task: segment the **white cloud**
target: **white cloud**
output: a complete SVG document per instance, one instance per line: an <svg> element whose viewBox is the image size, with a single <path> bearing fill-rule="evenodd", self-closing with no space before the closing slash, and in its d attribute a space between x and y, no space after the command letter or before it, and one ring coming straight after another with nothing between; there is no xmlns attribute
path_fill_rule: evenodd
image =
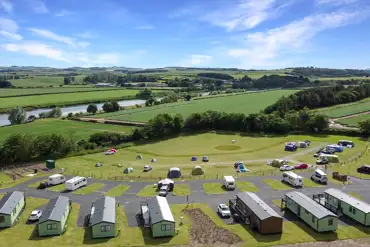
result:
<svg viewBox="0 0 370 247"><path fill-rule="evenodd" d="M48 30L42 29L32 28L28 28L28 30L35 34L39 36L53 40L59 42L72 46L76 48L78 47L83 48L87 47L90 43L86 42L77 41L76 39L71 37L59 35L55 33Z"/></svg>
<svg viewBox="0 0 370 247"><path fill-rule="evenodd" d="M40 0L33 0L28 3L30 3L32 7L34 12L38 14L43 14L48 13L48 10L44 2Z"/></svg>
<svg viewBox="0 0 370 247"><path fill-rule="evenodd" d="M0 18L0 35L8 39L15 40L22 40L23 38L21 35L17 34L18 28L18 26L16 22L10 19Z"/></svg>
<svg viewBox="0 0 370 247"><path fill-rule="evenodd" d="M321 5L325 5L327 4L334 5L336 6L349 4L357 2L359 0L316 0L316 4Z"/></svg>
<svg viewBox="0 0 370 247"><path fill-rule="evenodd" d="M1 30L0 31L0 35L8 39L17 40L22 40L23 38L22 36L18 34L5 31Z"/></svg>
<svg viewBox="0 0 370 247"><path fill-rule="evenodd" d="M186 59L179 63L179 66L187 67L188 66L203 66L209 64L213 61L213 57L208 55L194 54L192 55L188 55Z"/></svg>
<svg viewBox="0 0 370 247"><path fill-rule="evenodd" d="M226 28L228 31L239 30L245 30L250 29L255 27L264 21L275 17L279 13L281 9L290 4L293 1L285 1L285 4L281 5L277 5L277 0L240 0L238 4L234 6L228 7L223 7L200 18L201 20L209 22L214 25Z"/></svg>
<svg viewBox="0 0 370 247"><path fill-rule="evenodd" d="M151 25L142 25L144 26L140 26L134 27L134 29L143 30L150 30L155 29L155 27Z"/></svg>
<svg viewBox="0 0 370 247"><path fill-rule="evenodd" d="M5 11L9 13L10 12L12 11L13 7L12 3L10 1L6 0L0 0L0 7L4 9Z"/></svg>
<svg viewBox="0 0 370 247"><path fill-rule="evenodd" d="M82 33L81 33L74 35L74 36L85 39L90 39L95 37L94 35L87 31Z"/></svg>
<svg viewBox="0 0 370 247"><path fill-rule="evenodd" d="M369 13L361 11L347 12L341 11L331 13L308 16L301 20L293 22L279 28L271 29L265 32L259 32L248 34L246 37L246 48L229 49L228 54L230 56L239 59L242 67L247 68L257 66L262 67L276 63L280 55L293 52L301 52L312 38L317 34L326 30L340 27L351 24L355 22L360 21L367 17ZM281 56L282 59L287 56Z"/></svg>
<svg viewBox="0 0 370 247"><path fill-rule="evenodd" d="M71 12L64 9L60 11L56 13L55 12L55 16L59 17L63 17L66 16L71 15Z"/></svg>

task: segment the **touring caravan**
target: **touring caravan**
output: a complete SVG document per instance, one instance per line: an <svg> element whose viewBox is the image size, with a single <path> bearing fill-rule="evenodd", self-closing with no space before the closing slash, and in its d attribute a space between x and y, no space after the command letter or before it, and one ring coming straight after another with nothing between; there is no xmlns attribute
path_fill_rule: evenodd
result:
<svg viewBox="0 0 370 247"><path fill-rule="evenodd" d="M234 190L236 186L235 181L235 179L231 176L224 176L224 185L226 189L230 190Z"/></svg>
<svg viewBox="0 0 370 247"><path fill-rule="evenodd" d="M317 169L316 169L314 173L311 177L311 181L312 180L319 183L326 184L327 184L328 180L327 174L322 171L323 170Z"/></svg>
<svg viewBox="0 0 370 247"><path fill-rule="evenodd" d="M66 180L65 176L60 174L56 174L49 176L48 181L48 183L47 181L49 187L50 186L61 184L65 182Z"/></svg>
<svg viewBox="0 0 370 247"><path fill-rule="evenodd" d="M282 181L287 183L294 187L303 187L303 178L295 173L290 171L286 171L288 172L284 172L282 176Z"/></svg>
<svg viewBox="0 0 370 247"><path fill-rule="evenodd" d="M81 177L77 176L65 182L65 189L71 191L73 191L79 188L87 185L87 179L85 177Z"/></svg>
<svg viewBox="0 0 370 247"><path fill-rule="evenodd" d="M320 154L318 161L320 161L321 159L321 161L325 160L329 162L330 163L339 163L339 159L337 155L324 154Z"/></svg>

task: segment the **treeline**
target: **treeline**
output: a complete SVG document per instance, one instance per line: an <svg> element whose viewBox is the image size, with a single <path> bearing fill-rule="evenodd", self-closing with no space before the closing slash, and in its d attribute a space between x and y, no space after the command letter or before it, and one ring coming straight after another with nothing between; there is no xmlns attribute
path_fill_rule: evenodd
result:
<svg viewBox="0 0 370 247"><path fill-rule="evenodd" d="M289 96L280 98L277 102L267 107L264 112L268 114L275 112L278 112L281 116L286 112L294 110L300 110L306 107L310 109L313 109L321 107L325 107L358 101L365 98L370 97L370 84L364 84L357 86L350 86L346 88L344 86L340 85L333 87L327 87L315 88L303 90Z"/></svg>
<svg viewBox="0 0 370 247"><path fill-rule="evenodd" d="M211 91L224 89L224 81L219 79L205 78L181 78L177 77L173 79L166 80L167 85L170 87L186 87L190 89L196 91L198 87L199 88L200 88L207 91Z"/></svg>
<svg viewBox="0 0 370 247"><path fill-rule="evenodd" d="M168 72L168 69L142 69L144 70L128 71L127 72L128 74L132 74L147 73L156 73L160 72L161 73Z"/></svg>
<svg viewBox="0 0 370 247"><path fill-rule="evenodd" d="M207 72L205 73L198 73L197 76L200 77L206 77L214 79L225 80L233 80L234 78L234 77L228 74L222 73L217 73Z"/></svg>
<svg viewBox="0 0 370 247"><path fill-rule="evenodd" d="M5 80L1 79L0 80L0 88L12 88L13 86L10 81Z"/></svg>
<svg viewBox="0 0 370 247"><path fill-rule="evenodd" d="M269 75L265 75L260 78L256 80L252 80L251 78L246 75L239 80L234 80L232 87L235 89L243 89L254 88L259 89L282 88L293 88L307 86L313 86L318 84L321 82L317 81L311 82L308 78L301 76L291 76Z"/></svg>
<svg viewBox="0 0 370 247"><path fill-rule="evenodd" d="M295 74L312 77L310 76L317 77L349 77L354 76L365 77L369 77L370 75L370 71L353 69L334 69L324 68L306 67L303 67L299 68L294 68L292 71L293 74Z"/></svg>
<svg viewBox="0 0 370 247"><path fill-rule="evenodd" d="M103 72L99 73L95 73L90 75L85 76L83 80L86 83L96 84L99 83L116 83L120 85L124 86L125 83L134 82L156 82L160 79L158 76L146 75L137 74L119 75L107 72Z"/></svg>

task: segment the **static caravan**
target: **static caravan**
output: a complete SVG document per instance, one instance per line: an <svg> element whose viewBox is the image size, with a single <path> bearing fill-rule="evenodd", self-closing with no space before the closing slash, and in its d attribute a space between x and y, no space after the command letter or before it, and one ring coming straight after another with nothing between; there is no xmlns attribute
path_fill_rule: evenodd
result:
<svg viewBox="0 0 370 247"><path fill-rule="evenodd" d="M283 218L277 213L267 204L262 200L254 193L248 192L237 193L235 200L229 200L230 209L238 214L242 218L245 223L249 224L250 228L255 230L261 234L277 234L282 233L283 225Z"/></svg>
<svg viewBox="0 0 370 247"><path fill-rule="evenodd" d="M51 186L61 184L65 182L66 180L65 176L60 174L56 174L49 176L48 181L48 186Z"/></svg>
<svg viewBox="0 0 370 247"><path fill-rule="evenodd" d="M65 231L67 227L67 221L71 208L71 201L68 197L60 196L51 200L50 200L39 221L37 225L38 229L39 236L45 236L62 235Z"/></svg>
<svg viewBox="0 0 370 247"><path fill-rule="evenodd" d="M307 196L299 192L290 192L285 194L285 199L284 197L285 204L285 208L287 209L296 215L312 228L318 232L336 231L338 224L338 216L333 213Z"/></svg>
<svg viewBox="0 0 370 247"><path fill-rule="evenodd" d="M363 201L349 195L340 190L331 188L324 192L325 203L325 207L335 212L338 214L342 214L347 216L355 221L362 224L366 226L370 226L370 205Z"/></svg>
<svg viewBox="0 0 370 247"><path fill-rule="evenodd" d="M223 183L225 188L229 190L234 190L236 186L235 179L231 176L224 176Z"/></svg>
<svg viewBox="0 0 370 247"><path fill-rule="evenodd" d="M175 235L175 230L176 224L170 208L166 198L164 197L157 196L150 198L147 202L149 213L149 220L152 232L152 237L169 237Z"/></svg>
<svg viewBox="0 0 370 247"><path fill-rule="evenodd" d="M92 238L99 238L116 237L116 205L115 198L111 197L103 197L96 200L92 205L89 220L89 225L91 228L92 234Z"/></svg>
<svg viewBox="0 0 370 247"><path fill-rule="evenodd" d="M3 196L3 197L0 201L0 228L6 228L10 227L14 225L16 220L20 215L25 207L25 202L26 202L24 193L17 191L13 191L15 192L9 192Z"/></svg>
<svg viewBox="0 0 370 247"><path fill-rule="evenodd" d="M77 176L65 182L65 189L71 191L73 191L83 186L86 186L87 184L87 179L85 177L81 177Z"/></svg>
<svg viewBox="0 0 370 247"><path fill-rule="evenodd" d="M282 177L282 181L287 183L294 187L303 187L303 177L302 177L295 173L290 171L287 171L283 173Z"/></svg>
<svg viewBox="0 0 370 247"><path fill-rule="evenodd" d="M338 157L337 155L325 154L320 154L319 159L320 160L326 160L331 163L338 163L340 162Z"/></svg>

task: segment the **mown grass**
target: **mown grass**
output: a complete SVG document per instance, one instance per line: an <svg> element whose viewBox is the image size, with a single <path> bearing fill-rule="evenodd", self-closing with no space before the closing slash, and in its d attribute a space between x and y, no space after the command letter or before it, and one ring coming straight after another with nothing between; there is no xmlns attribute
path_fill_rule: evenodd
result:
<svg viewBox="0 0 370 247"><path fill-rule="evenodd" d="M37 136L51 134L60 134L67 138L71 138L77 140L85 139L86 141L93 133L109 131L107 132L127 133L131 132L135 127L127 126L116 125L106 124L85 122L73 121L69 120L51 119L43 119L41 120L37 120L31 123L10 126L0 127L0 143L4 141L7 137L13 134L28 134Z"/></svg>
<svg viewBox="0 0 370 247"><path fill-rule="evenodd" d="M176 184L173 191L173 195L180 196L186 196L191 194L190 186L187 184Z"/></svg>
<svg viewBox="0 0 370 247"><path fill-rule="evenodd" d="M118 90L116 89L98 88L94 87L90 86L92 87L59 87L37 88L19 88L1 89L0 94L0 98L7 97L21 96L36 95L57 94L65 93L82 92L101 91L114 90Z"/></svg>
<svg viewBox="0 0 370 247"><path fill-rule="evenodd" d="M242 181L238 180L237 179L236 184L237 189L238 189L242 192L258 192L259 190L252 182L246 181Z"/></svg>
<svg viewBox="0 0 370 247"><path fill-rule="evenodd" d="M315 182L310 179L306 178L304 178L304 183L303 187L321 187L324 185Z"/></svg>
<svg viewBox="0 0 370 247"><path fill-rule="evenodd" d="M289 190L293 188L287 185L281 181L280 180L268 179L263 179L263 182L270 186L273 190Z"/></svg>
<svg viewBox="0 0 370 247"><path fill-rule="evenodd" d="M354 117L343 119L342 119L335 121L344 125L355 127L358 127L359 122L363 121L368 120L370 119L370 114L362 114L364 115L359 115Z"/></svg>
<svg viewBox="0 0 370 247"><path fill-rule="evenodd" d="M121 185L117 186L111 189L105 193L105 196L117 197L123 195L129 188L129 186L125 185Z"/></svg>
<svg viewBox="0 0 370 247"><path fill-rule="evenodd" d="M22 79L10 80L13 86L20 87L40 87L59 86L64 84L64 77L62 76L33 76L33 78L29 77ZM75 81L82 84L82 80L84 76L80 75L81 76L75 76Z"/></svg>
<svg viewBox="0 0 370 247"><path fill-rule="evenodd" d="M363 197L358 194L354 192L350 192L347 194L351 195L351 196L361 200L363 200Z"/></svg>
<svg viewBox="0 0 370 247"><path fill-rule="evenodd" d="M125 120L146 122L147 121L156 115L162 113L175 114L180 113L185 118L189 116L190 114L198 112L204 112L208 110L222 111L230 113L242 113L246 114L258 112L273 103L283 95L289 95L297 91L294 90L275 90L277 91L260 92L256 93L244 94L196 100L192 100L188 102L180 102L156 106L133 109L112 113L104 114L99 114L95 117L102 117L115 120Z"/></svg>
<svg viewBox="0 0 370 247"><path fill-rule="evenodd" d="M17 180L13 180L13 178L6 173L4 172L0 172L0 189L10 188L22 183L27 182L27 181L36 177L41 177L46 175L42 173L38 173L37 175L30 177L25 175L30 174L25 172L24 177L18 178L15 179Z"/></svg>
<svg viewBox="0 0 370 247"><path fill-rule="evenodd" d="M91 183L93 184L89 184L84 187L78 189L73 192L73 194L82 195L87 195L97 191L102 188L104 187L104 183Z"/></svg>
<svg viewBox="0 0 370 247"><path fill-rule="evenodd" d="M152 185L148 185L144 187L136 196L141 197L150 197L155 196L159 193L157 191L157 187L155 187Z"/></svg>
<svg viewBox="0 0 370 247"><path fill-rule="evenodd" d="M203 184L204 192L204 193L209 194L220 194L225 193L225 189L224 189L222 184L220 183L205 183Z"/></svg>
<svg viewBox="0 0 370 247"><path fill-rule="evenodd" d="M61 192L65 191L65 184L58 184L60 185L51 186L53 187L48 187L47 190L55 192Z"/></svg>
<svg viewBox="0 0 370 247"><path fill-rule="evenodd" d="M349 115L367 111L370 111L370 98L367 98L360 101L347 104L338 105L317 110L318 111L332 118L336 118Z"/></svg>

